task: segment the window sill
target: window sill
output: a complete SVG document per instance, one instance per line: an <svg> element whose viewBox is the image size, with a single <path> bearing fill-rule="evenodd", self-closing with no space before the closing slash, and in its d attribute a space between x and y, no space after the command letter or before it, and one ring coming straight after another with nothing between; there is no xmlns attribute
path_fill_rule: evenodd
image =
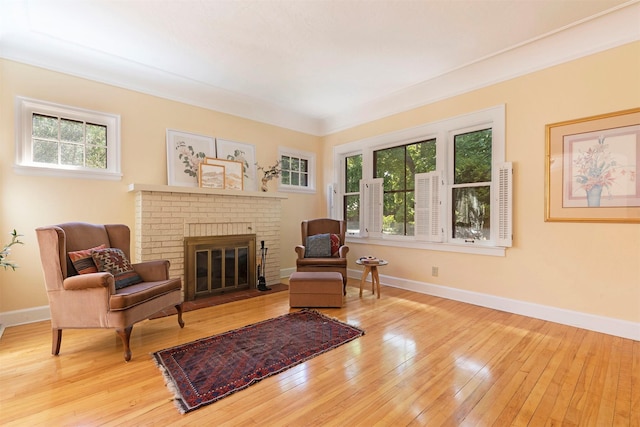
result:
<svg viewBox="0 0 640 427"><path fill-rule="evenodd" d="M122 173L106 171L89 171L85 170L63 169L53 168L38 166L22 165L14 164L14 171L18 174L23 175L46 176L82 179L108 180L117 181L122 179Z"/></svg>
<svg viewBox="0 0 640 427"><path fill-rule="evenodd" d="M356 236L346 236L346 242L348 243L372 245L407 248L414 249L471 254L491 256L504 257L506 253L506 247L488 246L482 246L474 244L464 244L438 243L401 239L367 238Z"/></svg>
<svg viewBox="0 0 640 427"><path fill-rule="evenodd" d="M278 186L278 192L289 193L298 193L311 194L315 194L316 192L315 188L303 187L282 185Z"/></svg>

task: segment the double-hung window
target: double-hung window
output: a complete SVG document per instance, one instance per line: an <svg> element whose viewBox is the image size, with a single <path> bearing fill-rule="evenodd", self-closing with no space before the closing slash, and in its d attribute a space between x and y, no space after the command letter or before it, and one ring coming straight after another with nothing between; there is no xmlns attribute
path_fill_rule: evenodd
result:
<svg viewBox="0 0 640 427"><path fill-rule="evenodd" d="M344 164L343 177L344 181L343 202L343 213L342 218L346 219L347 231L350 234L354 234L359 233L360 227L360 183L362 179L362 154L353 154L344 156Z"/></svg>
<svg viewBox="0 0 640 427"><path fill-rule="evenodd" d="M382 233L390 235L413 236L415 224L415 178L417 174L430 172L435 170L436 162L436 138L410 143L373 151L373 178L382 178L383 195L382 202L383 209L382 216Z"/></svg>
<svg viewBox="0 0 640 427"><path fill-rule="evenodd" d="M339 171L336 188L343 194L335 199L341 202L332 213L337 217L341 214L347 221L348 236L365 240L373 244L425 248L439 250L494 254L504 254L504 247L511 247L511 165L504 162L504 105L485 110L339 146L334 150Z"/></svg>
<svg viewBox="0 0 640 427"><path fill-rule="evenodd" d="M20 97L16 98L16 113L19 125L16 130L16 171L24 173L45 175L117 180L121 178L120 167L120 116L111 114L93 111L36 100Z"/></svg>

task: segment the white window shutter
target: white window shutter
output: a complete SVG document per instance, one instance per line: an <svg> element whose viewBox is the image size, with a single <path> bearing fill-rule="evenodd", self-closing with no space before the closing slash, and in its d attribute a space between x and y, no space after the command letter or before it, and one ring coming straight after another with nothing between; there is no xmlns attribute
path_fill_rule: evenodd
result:
<svg viewBox="0 0 640 427"><path fill-rule="evenodd" d="M327 216L330 218L340 218L341 215L335 211L335 204L336 190L338 187L336 183L332 183L327 185Z"/></svg>
<svg viewBox="0 0 640 427"><path fill-rule="evenodd" d="M498 214L498 236L496 242L497 246L508 247L512 247L512 192L513 168L511 162L507 162L500 165L498 172L499 174L497 198Z"/></svg>
<svg viewBox="0 0 640 427"><path fill-rule="evenodd" d="M360 180L360 199L362 203L360 214L361 214L361 228L360 233L362 236L375 237L380 237L382 233L383 201L383 178L367 180Z"/></svg>
<svg viewBox="0 0 640 427"><path fill-rule="evenodd" d="M442 230L440 218L441 210L441 205L440 201L441 197L442 182L439 173L435 172L415 174L415 236L417 240L424 240L434 242L442 242Z"/></svg>

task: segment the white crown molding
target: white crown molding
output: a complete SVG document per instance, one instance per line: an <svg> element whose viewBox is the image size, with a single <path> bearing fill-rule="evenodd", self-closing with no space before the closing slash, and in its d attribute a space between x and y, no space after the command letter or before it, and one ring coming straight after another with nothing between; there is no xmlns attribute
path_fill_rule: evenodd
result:
<svg viewBox="0 0 640 427"><path fill-rule="evenodd" d="M259 99L224 90L195 80L188 79L128 60L77 46L32 32L1 32L0 57L156 96L317 136L323 136L500 82L635 41L640 39L640 3L633 1L602 15L520 46L451 71L440 76L347 111L337 112L332 116L321 119L306 116Z"/></svg>
<svg viewBox="0 0 640 427"><path fill-rule="evenodd" d="M96 51L31 32L5 34L0 41L0 57L58 72L175 101L298 131L315 135L320 134L320 121L283 108L263 100L225 90L196 80L190 79L147 66L122 58Z"/></svg>
<svg viewBox="0 0 640 427"><path fill-rule="evenodd" d="M323 120L321 134L326 135L465 93L606 50L629 43L640 40L640 3L634 2L609 13L517 47L459 68L435 78L383 97L352 110L340 112Z"/></svg>

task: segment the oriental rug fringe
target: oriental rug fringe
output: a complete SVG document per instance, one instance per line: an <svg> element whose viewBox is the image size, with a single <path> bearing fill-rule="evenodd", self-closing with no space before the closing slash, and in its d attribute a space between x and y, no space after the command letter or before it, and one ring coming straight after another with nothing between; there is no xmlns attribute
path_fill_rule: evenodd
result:
<svg viewBox="0 0 640 427"><path fill-rule="evenodd" d="M153 353L153 357L164 376L168 388L174 393L176 406L182 414L210 404L271 376L344 344L363 335L364 331L358 328L328 317L314 310L305 309L258 323Z"/></svg>

